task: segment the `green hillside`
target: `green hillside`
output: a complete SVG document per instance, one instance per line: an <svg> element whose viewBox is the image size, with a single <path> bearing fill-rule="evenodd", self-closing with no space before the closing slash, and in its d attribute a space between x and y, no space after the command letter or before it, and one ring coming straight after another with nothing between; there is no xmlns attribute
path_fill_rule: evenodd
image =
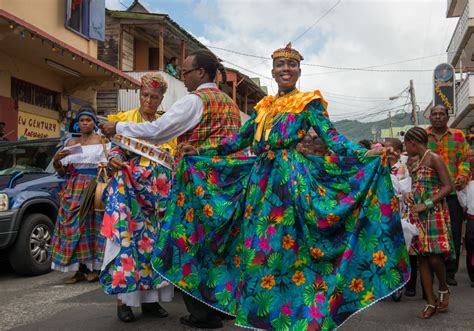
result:
<svg viewBox="0 0 474 331"><path fill-rule="evenodd" d="M374 139L374 135L372 132L372 128L378 129L378 131L389 128L389 123L388 119L378 120L380 121L370 122L361 122L354 120L345 120L334 122L337 130L348 138L355 142L357 142L363 139L367 139L371 140ZM392 117L392 123L393 127L399 127L411 124L412 123L410 114L406 113L405 116L399 116L399 115ZM428 124L429 122L427 119L423 118L422 112L418 113L419 124Z"/></svg>

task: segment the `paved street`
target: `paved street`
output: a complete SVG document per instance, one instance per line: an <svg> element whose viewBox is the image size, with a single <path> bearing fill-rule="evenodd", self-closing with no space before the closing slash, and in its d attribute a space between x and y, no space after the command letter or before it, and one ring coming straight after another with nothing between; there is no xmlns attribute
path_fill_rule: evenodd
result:
<svg viewBox="0 0 474 331"><path fill-rule="evenodd" d="M170 313L170 318L160 319L140 315L139 308L135 310L138 320L130 325L117 321L114 298L106 295L99 289L98 284L82 283L68 286L61 284L66 275L56 272L33 278L25 278L17 276L6 265L0 264L0 295L1 299L0 330L12 329L17 330L155 330L187 330L179 324L179 317L186 314L181 296L177 292L175 302L163 305ZM463 262L457 278L460 285L452 288L452 302L449 313L435 315L432 319L425 321L419 319L415 316L424 306L420 295L413 299L404 297L401 302L396 303L388 299L355 316L343 325L340 330L441 330L474 330L474 288L470 287ZM232 325L232 321L226 321L225 330L244 330Z"/></svg>

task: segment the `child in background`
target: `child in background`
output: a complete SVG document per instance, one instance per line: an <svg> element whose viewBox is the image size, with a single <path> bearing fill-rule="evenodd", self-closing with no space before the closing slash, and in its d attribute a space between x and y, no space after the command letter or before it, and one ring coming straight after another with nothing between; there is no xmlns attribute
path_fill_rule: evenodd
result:
<svg viewBox="0 0 474 331"><path fill-rule="evenodd" d="M399 204L399 211L402 222L408 222L408 207L403 197L411 191L411 179L407 164L405 162L401 157L403 150L403 144L398 138L386 138L384 142L385 147L392 152L387 153L387 156L390 166L392 184L394 189L395 196L397 197ZM417 265L417 259L416 255L410 255L410 265L412 270L410 279L405 288L405 295L411 297L416 295ZM405 234L407 230L405 226L411 227L406 223L401 223ZM411 238L413 231L411 234L406 236L406 238Z"/></svg>
<svg viewBox="0 0 474 331"><path fill-rule="evenodd" d="M453 247L448 206L444 198L452 191L452 187L447 168L440 156L432 152L427 148L428 136L425 130L419 127L413 127L405 134L405 146L409 156L419 155L420 160L413 173L412 193L408 198L410 223L417 225L419 235L413 239L412 247L418 256L420 273L427 300L427 304L418 317L424 319L428 319L437 312L444 312L448 309L450 293L446 280L446 270L444 264L444 259L455 257ZM434 271L439 282L439 297L437 302L433 291L433 282L432 275Z"/></svg>

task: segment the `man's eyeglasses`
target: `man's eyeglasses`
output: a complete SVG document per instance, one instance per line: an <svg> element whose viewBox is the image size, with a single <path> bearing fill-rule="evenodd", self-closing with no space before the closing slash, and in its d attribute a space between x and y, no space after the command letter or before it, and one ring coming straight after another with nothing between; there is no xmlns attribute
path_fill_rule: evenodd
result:
<svg viewBox="0 0 474 331"><path fill-rule="evenodd" d="M195 67L197 68L192 68L188 70L183 70L182 72L182 76L184 77L190 73L192 72L200 69L200 67Z"/></svg>

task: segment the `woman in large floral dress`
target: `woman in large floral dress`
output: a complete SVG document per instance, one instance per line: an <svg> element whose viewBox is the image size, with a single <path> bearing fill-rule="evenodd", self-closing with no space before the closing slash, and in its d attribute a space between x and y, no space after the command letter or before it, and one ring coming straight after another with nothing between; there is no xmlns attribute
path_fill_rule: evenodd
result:
<svg viewBox="0 0 474 331"><path fill-rule="evenodd" d="M236 316L235 324L243 327L276 330L314 330L335 328L356 312L387 296L404 285L410 275L407 253L399 217L397 200L394 196L385 156L367 156L367 150L349 141L335 130L326 113L327 104L319 91L301 92L294 87L300 75L301 55L289 45L273 53L273 76L280 87L277 97L267 96L258 103L254 114L237 135L224 140L215 148L199 150L199 156L186 156L180 164L172 190L172 198L177 203L169 205L155 249L152 264L158 273L190 295L218 310ZM303 156L296 148L311 126L336 155L324 157ZM227 155L252 145L257 157L231 157Z"/></svg>
<svg viewBox="0 0 474 331"><path fill-rule="evenodd" d="M141 306L142 312L162 318L168 316L167 311L158 302L171 302L174 294L174 288L168 282L162 281L152 269L150 264L154 243L160 227L160 213L164 211L170 192L172 173L170 169L137 153L117 146L109 152L110 166L115 171L107 191L107 200L101 233L107 239L103 270L100 276L100 283L107 294L117 294L117 314L119 319L125 322L135 321L135 317L131 308ZM108 120L116 122L135 122L154 121L158 116L157 111L167 89L167 83L160 74L150 73L141 77L142 85L140 92L140 107L126 112L109 115ZM158 147L174 154L176 140Z"/></svg>

